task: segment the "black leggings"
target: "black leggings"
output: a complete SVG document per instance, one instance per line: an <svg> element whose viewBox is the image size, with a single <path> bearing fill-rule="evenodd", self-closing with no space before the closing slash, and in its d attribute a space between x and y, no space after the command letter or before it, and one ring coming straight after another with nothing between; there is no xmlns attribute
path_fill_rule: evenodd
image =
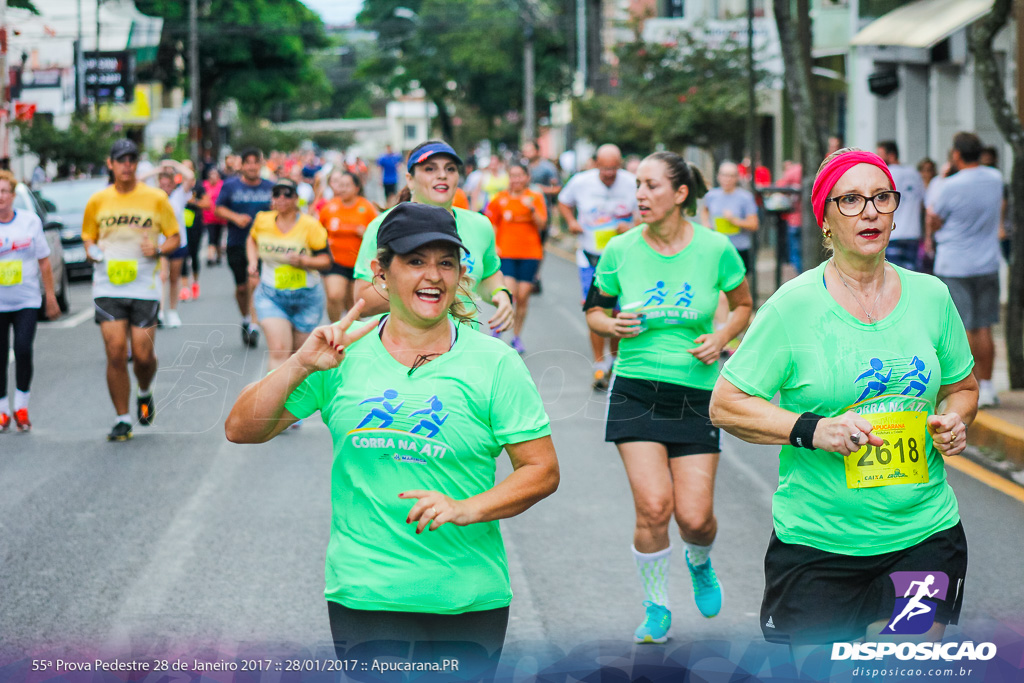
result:
<svg viewBox="0 0 1024 683"><path fill-rule="evenodd" d="M16 373L16 387L19 391L29 392L33 371L33 345L40 308L27 308L9 312L0 312L0 359L4 364L4 371L0 373L0 397L7 395L7 377L6 364L10 349L9 328L14 327L14 346ZM6 411L7 406L0 406L0 411Z"/></svg>
<svg viewBox="0 0 1024 683"><path fill-rule="evenodd" d="M206 230L202 225L196 227L186 228L187 240L188 258L183 261L182 277L187 277L189 273L189 265L191 265L193 276L197 280L200 270L200 259L199 254L201 246L202 236Z"/></svg>
<svg viewBox="0 0 1024 683"><path fill-rule="evenodd" d="M366 663L374 659L395 658L415 662L431 662L458 661L458 670L451 670L450 681L483 680L493 677L503 646L509 618L509 607L453 614L354 610L328 600L330 626L337 656L341 660L357 659Z"/></svg>

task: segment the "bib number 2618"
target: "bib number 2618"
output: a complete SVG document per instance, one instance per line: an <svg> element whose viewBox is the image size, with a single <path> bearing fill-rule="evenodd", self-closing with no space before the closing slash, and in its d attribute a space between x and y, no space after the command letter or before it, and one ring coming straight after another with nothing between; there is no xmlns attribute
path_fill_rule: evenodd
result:
<svg viewBox="0 0 1024 683"><path fill-rule="evenodd" d="M874 425L873 433L883 439L883 444L879 446L868 445L845 458L847 484L848 488L865 488L903 484L924 483L929 480L926 448L925 425L925 412L904 412L882 413L863 416Z"/></svg>

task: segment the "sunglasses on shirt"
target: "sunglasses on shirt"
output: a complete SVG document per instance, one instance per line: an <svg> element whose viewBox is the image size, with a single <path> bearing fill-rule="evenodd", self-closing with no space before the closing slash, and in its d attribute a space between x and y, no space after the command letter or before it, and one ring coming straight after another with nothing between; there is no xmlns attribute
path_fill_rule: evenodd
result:
<svg viewBox="0 0 1024 683"><path fill-rule="evenodd" d="M272 197L275 198L283 197L288 198L293 198L297 195L293 190L285 188L277 188L272 191Z"/></svg>

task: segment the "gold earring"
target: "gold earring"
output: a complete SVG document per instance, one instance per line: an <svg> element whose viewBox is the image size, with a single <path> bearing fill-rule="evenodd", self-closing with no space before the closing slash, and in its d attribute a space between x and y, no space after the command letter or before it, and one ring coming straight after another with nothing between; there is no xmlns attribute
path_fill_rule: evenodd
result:
<svg viewBox="0 0 1024 683"><path fill-rule="evenodd" d="M828 238L831 238L832 234L831 229L827 229L823 231L823 235Z"/></svg>

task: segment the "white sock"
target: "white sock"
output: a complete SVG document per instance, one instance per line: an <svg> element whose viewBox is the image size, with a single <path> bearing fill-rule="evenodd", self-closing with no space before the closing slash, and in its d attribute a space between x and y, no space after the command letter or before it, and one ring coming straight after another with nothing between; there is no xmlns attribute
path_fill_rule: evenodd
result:
<svg viewBox="0 0 1024 683"><path fill-rule="evenodd" d="M684 541L689 559L690 564L696 567L705 563L709 560L709 556L713 546L713 544L702 546L689 543Z"/></svg>
<svg viewBox="0 0 1024 683"><path fill-rule="evenodd" d="M8 396L4 395L6 396L0 397L0 413L5 414L9 414L9 401Z"/></svg>
<svg viewBox="0 0 1024 683"><path fill-rule="evenodd" d="M152 396L152 389L143 390L140 388L137 393L137 397L141 399L148 398Z"/></svg>
<svg viewBox="0 0 1024 683"><path fill-rule="evenodd" d="M16 390L14 396L14 408L15 412L28 407L30 392L23 392L19 390Z"/></svg>
<svg viewBox="0 0 1024 683"><path fill-rule="evenodd" d="M980 393L995 393L991 380L979 380L979 389Z"/></svg>
<svg viewBox="0 0 1024 683"><path fill-rule="evenodd" d="M668 548L654 553L642 553L633 546L631 547L644 591L647 600L669 609L669 599L667 589L669 569L672 549L671 544Z"/></svg>
<svg viewBox="0 0 1024 683"><path fill-rule="evenodd" d="M122 422L130 424L132 423L132 419L130 414L117 415L117 422Z"/></svg>
<svg viewBox="0 0 1024 683"><path fill-rule="evenodd" d="M242 323L247 327L251 326L251 317L250 315L246 315L242 317Z"/></svg>

